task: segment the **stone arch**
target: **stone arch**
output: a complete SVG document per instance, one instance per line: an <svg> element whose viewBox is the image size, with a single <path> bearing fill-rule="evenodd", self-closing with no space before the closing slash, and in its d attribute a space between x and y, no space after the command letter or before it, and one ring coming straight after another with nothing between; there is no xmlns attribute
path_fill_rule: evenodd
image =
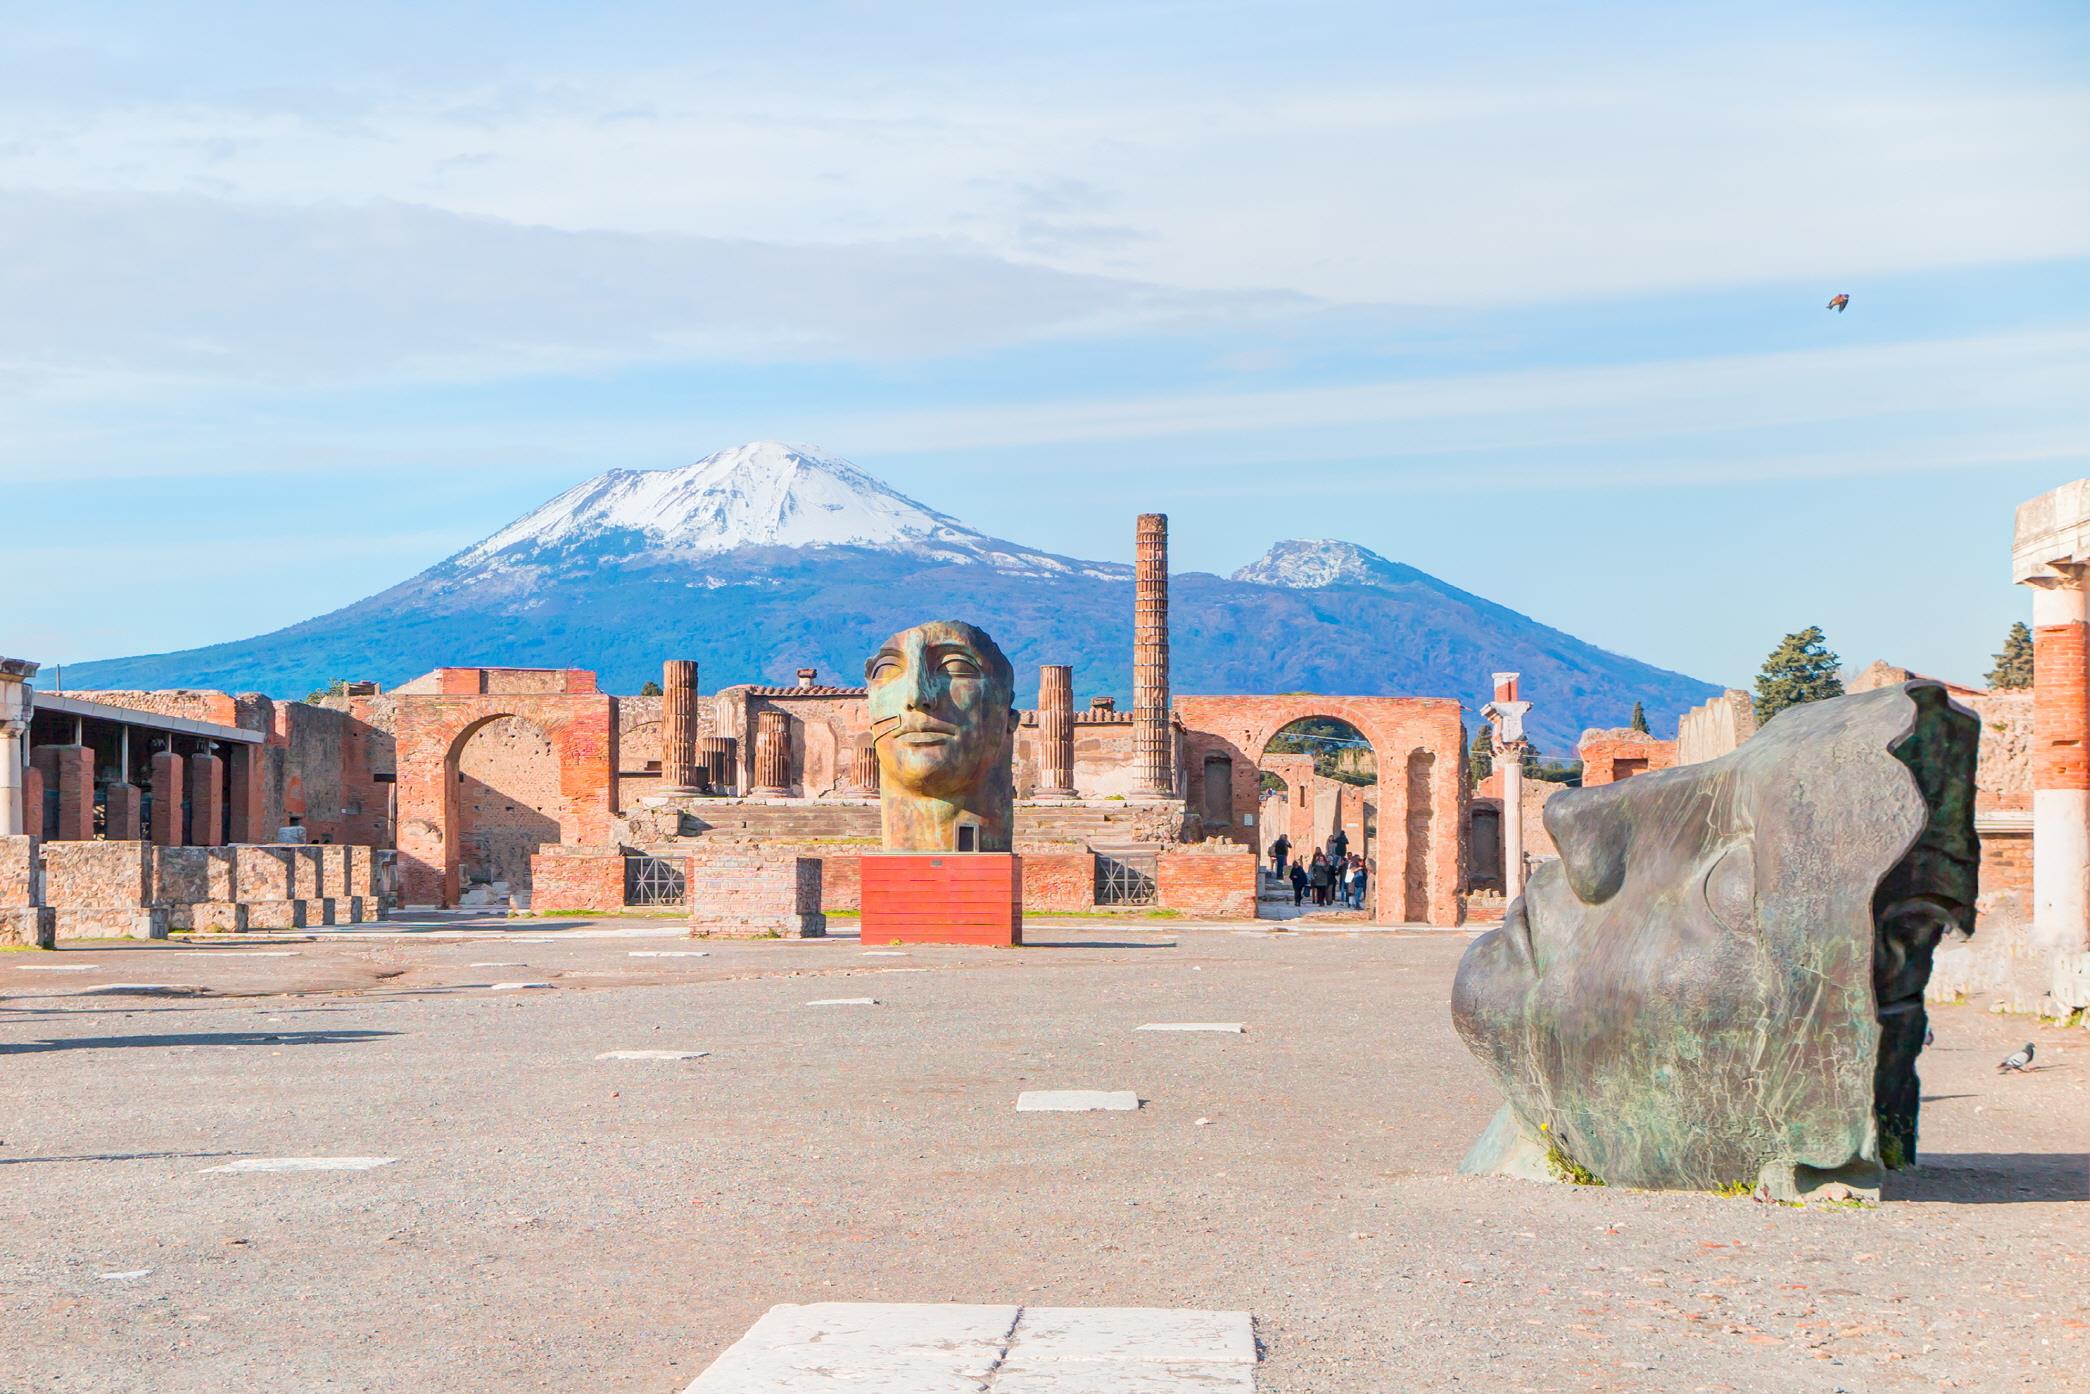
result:
<svg viewBox="0 0 2090 1394"><path fill-rule="evenodd" d="M458 732L445 759L447 822L445 885L453 902L472 885L506 886L508 893L526 903L530 888L530 859L541 846L563 842L569 817L561 789L559 760L551 735L527 717L503 713L484 716Z"/></svg>
<svg viewBox="0 0 2090 1394"><path fill-rule="evenodd" d="M1381 922L1410 921L1452 927L1464 917L1459 894L1459 853L1463 819L1463 781L1448 776L1459 768L1465 735L1459 704L1451 699L1290 694L1281 696L1186 696L1174 702L1183 729L1185 762L1200 762L1204 754L1217 750L1234 756L1236 840L1260 848L1258 830L1238 825L1239 813L1257 810L1257 775L1271 739L1290 724L1311 717L1333 717L1353 727L1373 750L1378 776L1368 795L1376 812L1375 864L1371 868L1370 910ZM1425 807L1414 811L1413 826L1423 833L1423 844L1415 853L1423 891L1412 906L1406 888L1410 862L1411 782ZM1420 781L1409 780L1409 763L1417 751L1431 758Z"/></svg>

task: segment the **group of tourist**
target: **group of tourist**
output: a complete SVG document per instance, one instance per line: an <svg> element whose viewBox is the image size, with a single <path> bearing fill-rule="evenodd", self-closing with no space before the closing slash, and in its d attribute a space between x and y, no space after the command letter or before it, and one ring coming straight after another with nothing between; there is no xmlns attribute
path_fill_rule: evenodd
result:
<svg viewBox="0 0 2090 1394"><path fill-rule="evenodd" d="M1339 903L1346 908L1363 909L1367 880L1367 870L1363 856L1348 854L1348 835L1339 828L1330 837L1325 850L1314 850L1310 859L1291 859L1292 845L1288 836L1281 833L1269 848L1274 876L1281 882L1288 879L1293 891L1295 905L1329 906Z"/></svg>

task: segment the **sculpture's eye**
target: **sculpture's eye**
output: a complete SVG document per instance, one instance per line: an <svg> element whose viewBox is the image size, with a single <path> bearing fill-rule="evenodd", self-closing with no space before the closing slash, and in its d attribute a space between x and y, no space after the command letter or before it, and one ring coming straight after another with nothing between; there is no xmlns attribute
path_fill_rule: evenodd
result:
<svg viewBox="0 0 2090 1394"><path fill-rule="evenodd" d="M1753 843L1743 842L1730 847L1708 873L1704 883L1705 897L1715 919L1730 932L1743 933L1753 928L1756 911Z"/></svg>
<svg viewBox="0 0 2090 1394"><path fill-rule="evenodd" d="M881 655L873 660L868 675L868 680L873 683L889 681L899 676L904 669L904 665L898 657L890 655Z"/></svg>
<svg viewBox="0 0 2090 1394"><path fill-rule="evenodd" d="M974 661L962 655L954 654L945 657L942 662L942 669L948 675L955 678L978 678L981 674L981 669Z"/></svg>

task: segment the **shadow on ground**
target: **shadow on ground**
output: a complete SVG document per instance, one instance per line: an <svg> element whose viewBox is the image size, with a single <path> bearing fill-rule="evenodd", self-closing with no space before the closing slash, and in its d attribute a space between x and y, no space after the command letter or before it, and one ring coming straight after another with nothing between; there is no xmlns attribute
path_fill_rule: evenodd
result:
<svg viewBox="0 0 2090 1394"><path fill-rule="evenodd" d="M190 1046L269 1046L337 1044L401 1034L384 1030L346 1030L342 1031L298 1031L278 1033L252 1032L211 1032L70 1038L0 1045L0 1056L70 1050L140 1048Z"/></svg>
<svg viewBox="0 0 2090 1394"><path fill-rule="evenodd" d="M1992 1204L2090 1201L2090 1154L2076 1153L1932 1153L1922 1155L1916 1169L1888 1173L1882 1199L1897 1201L1925 1201L1964 1204Z"/></svg>

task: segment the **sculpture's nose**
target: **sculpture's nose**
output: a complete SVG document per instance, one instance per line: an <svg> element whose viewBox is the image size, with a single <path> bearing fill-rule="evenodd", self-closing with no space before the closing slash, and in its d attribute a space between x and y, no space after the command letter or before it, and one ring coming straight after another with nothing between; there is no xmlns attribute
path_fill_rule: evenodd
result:
<svg viewBox="0 0 2090 1394"><path fill-rule="evenodd" d="M927 711L936 701L935 676L928 664L919 662L910 665L906 679L907 686L906 703L908 709Z"/></svg>

